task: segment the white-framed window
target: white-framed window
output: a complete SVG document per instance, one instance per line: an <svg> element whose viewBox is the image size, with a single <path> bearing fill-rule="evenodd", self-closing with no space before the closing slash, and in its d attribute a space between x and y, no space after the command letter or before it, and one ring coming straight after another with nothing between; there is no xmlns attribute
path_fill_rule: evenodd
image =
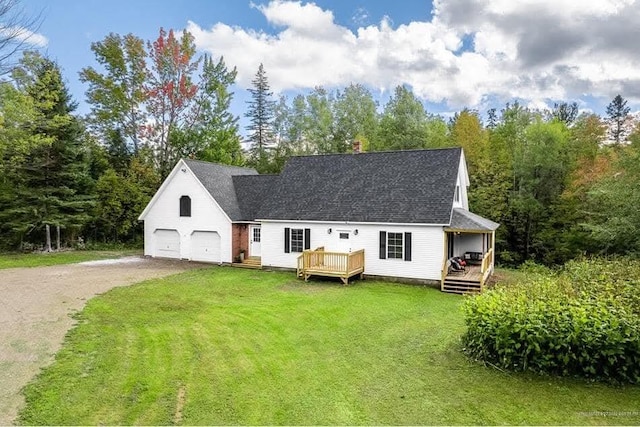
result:
<svg viewBox="0 0 640 427"><path fill-rule="evenodd" d="M347 232L340 232L339 235L339 239L349 239L349 233Z"/></svg>
<svg viewBox="0 0 640 427"><path fill-rule="evenodd" d="M398 259L406 261L412 261L412 232L389 232L382 230L379 233L379 259Z"/></svg>
<svg viewBox="0 0 640 427"><path fill-rule="evenodd" d="M253 230L253 242L258 243L261 241L261 228L257 227L255 227L251 230Z"/></svg>
<svg viewBox="0 0 640 427"><path fill-rule="evenodd" d="M404 246L403 237L403 233L387 232L387 259L403 259L403 252Z"/></svg>
<svg viewBox="0 0 640 427"><path fill-rule="evenodd" d="M454 201L456 202L460 202L460 186L458 185L456 185Z"/></svg>
<svg viewBox="0 0 640 427"><path fill-rule="evenodd" d="M290 233L291 239L291 243L290 247L292 252L303 252L304 244L304 229L296 229L292 228Z"/></svg>

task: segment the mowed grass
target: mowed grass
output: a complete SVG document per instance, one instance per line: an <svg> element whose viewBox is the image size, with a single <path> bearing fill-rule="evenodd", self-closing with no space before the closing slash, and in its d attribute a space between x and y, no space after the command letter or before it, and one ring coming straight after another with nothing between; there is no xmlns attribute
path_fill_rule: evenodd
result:
<svg viewBox="0 0 640 427"><path fill-rule="evenodd" d="M79 325L70 332L53 365L45 369L24 391L27 401L18 422L22 424L124 425L323 424L373 425L472 424L637 424L640 420L640 387L619 387L577 380L504 373L467 360L460 351L459 337L465 329L460 309L463 297L443 293L430 288L362 280L345 288L332 281L304 282L296 280L293 274L213 267L111 291L90 301L79 317Z"/></svg>
<svg viewBox="0 0 640 427"><path fill-rule="evenodd" d="M30 267L36 267L75 263L94 260L118 258L124 256L139 255L143 254L141 250L131 249L132 250L110 251L67 251L46 253L0 253L0 269Z"/></svg>

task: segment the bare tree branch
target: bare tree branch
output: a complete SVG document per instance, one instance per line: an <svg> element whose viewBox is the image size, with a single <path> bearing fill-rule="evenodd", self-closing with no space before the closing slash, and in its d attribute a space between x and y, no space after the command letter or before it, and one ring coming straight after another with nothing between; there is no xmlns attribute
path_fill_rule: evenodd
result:
<svg viewBox="0 0 640 427"><path fill-rule="evenodd" d="M9 72L16 63L12 60L18 55L15 55L21 51L27 46L40 45L42 44L41 36L37 34L42 22L42 11L34 16L28 15L22 6L20 0L0 0L0 76Z"/></svg>

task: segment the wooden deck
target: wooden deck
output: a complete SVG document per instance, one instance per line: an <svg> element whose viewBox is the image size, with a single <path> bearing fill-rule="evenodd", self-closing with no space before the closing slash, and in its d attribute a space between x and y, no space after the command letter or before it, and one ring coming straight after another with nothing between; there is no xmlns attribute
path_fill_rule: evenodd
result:
<svg viewBox="0 0 640 427"><path fill-rule="evenodd" d="M480 282L482 278L481 267L480 265L471 265L466 267L466 271L463 273L451 273L446 276L444 280L452 280L472 282Z"/></svg>
<svg viewBox="0 0 640 427"><path fill-rule="evenodd" d="M359 275L361 279L364 272L364 250L347 253L325 251L323 247L312 250L306 250L297 258L297 276L302 278L306 281L312 276L339 277L346 286L352 276Z"/></svg>

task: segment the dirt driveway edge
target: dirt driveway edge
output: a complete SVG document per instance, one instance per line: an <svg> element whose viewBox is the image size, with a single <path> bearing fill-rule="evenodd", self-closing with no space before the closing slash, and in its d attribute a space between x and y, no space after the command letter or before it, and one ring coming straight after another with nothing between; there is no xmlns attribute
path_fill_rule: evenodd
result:
<svg viewBox="0 0 640 427"><path fill-rule="evenodd" d="M25 401L20 391L41 369L53 362L55 353L60 349L67 331L74 326L73 314L83 308L88 300L115 287L131 285L148 279L164 277L191 269L204 267L202 264L179 261L154 259L139 257L127 257L114 260L89 261L83 263L31 268L0 269L0 425L11 425Z"/></svg>

